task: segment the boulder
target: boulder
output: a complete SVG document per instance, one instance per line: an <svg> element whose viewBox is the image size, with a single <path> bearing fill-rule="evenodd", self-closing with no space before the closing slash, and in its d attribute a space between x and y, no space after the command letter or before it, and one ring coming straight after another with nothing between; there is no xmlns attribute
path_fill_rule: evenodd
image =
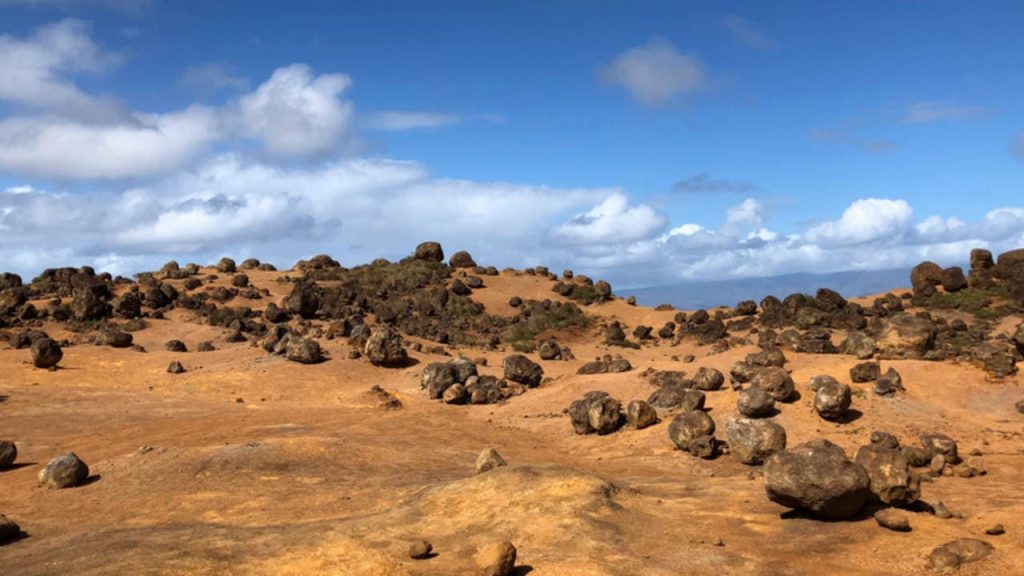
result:
<svg viewBox="0 0 1024 576"><path fill-rule="evenodd" d="M901 377L895 369L891 368L885 373L877 379L874 390L876 394L885 396L894 394L905 390L903 386Z"/></svg>
<svg viewBox="0 0 1024 576"><path fill-rule="evenodd" d="M320 301L318 291L314 284L307 282L298 282L293 287L290 293L282 301L281 308L288 312L299 315L304 318L309 319L314 318L320 306Z"/></svg>
<svg viewBox="0 0 1024 576"><path fill-rule="evenodd" d="M430 262L442 262L444 259L444 253L441 244L437 242L429 241L418 244L414 253L414 259Z"/></svg>
<svg viewBox="0 0 1024 576"><path fill-rule="evenodd" d="M795 387L792 379L787 371L783 368L776 366L769 366L757 372L751 380L751 385L759 387L769 393L775 401L782 402L786 402L792 399L794 395Z"/></svg>
<svg viewBox="0 0 1024 576"><path fill-rule="evenodd" d="M225 257L220 259L216 265L216 271L223 273L232 273L236 272L237 268L236 264L234 260L230 258Z"/></svg>
<svg viewBox="0 0 1024 576"><path fill-rule="evenodd" d="M173 374L180 374L186 372L186 370L180 361L174 360L169 363L167 370L168 373Z"/></svg>
<svg viewBox="0 0 1024 576"><path fill-rule="evenodd" d="M433 548L431 543L425 540L419 540L410 544L408 554L411 559L417 560L428 559L433 555Z"/></svg>
<svg viewBox="0 0 1024 576"><path fill-rule="evenodd" d="M53 489L61 489L79 486L89 477L89 467L75 453L65 453L51 460L38 474L38 480L41 485Z"/></svg>
<svg viewBox="0 0 1024 576"><path fill-rule="evenodd" d="M605 435L616 431L621 425L622 418L620 402L610 397L606 397L590 402L587 414L590 426L598 435Z"/></svg>
<svg viewBox="0 0 1024 576"><path fill-rule="evenodd" d="M899 532L909 532L911 529L909 519L906 514L897 510L889 508L884 508L877 511L873 516L877 524L882 527L891 530Z"/></svg>
<svg viewBox="0 0 1024 576"><path fill-rule="evenodd" d="M928 556L929 565L934 570L941 572L955 571L962 565L981 560L989 556L994 549L992 545L982 540L969 538L961 538L946 543L934 549Z"/></svg>
<svg viewBox="0 0 1024 576"><path fill-rule="evenodd" d="M864 360L868 359L874 356L876 352L876 343L872 338L863 332L859 331L851 331L842 341L839 348L841 353L855 356L859 359Z"/></svg>
<svg viewBox="0 0 1024 576"><path fill-rule="evenodd" d="M605 391L593 391L587 393L581 398L573 402L568 409L573 428L576 433L581 435L599 432L598 427L594 424L606 426L604 434L613 431L612 426L618 427L620 403L609 396Z"/></svg>
<svg viewBox="0 0 1024 576"><path fill-rule="evenodd" d="M948 293L953 293L958 292L968 287L967 280L962 269L956 266L943 269L941 277L941 283L944 290Z"/></svg>
<svg viewBox="0 0 1024 576"><path fill-rule="evenodd" d="M407 361L408 356L400 334L393 328L389 326L376 326L371 329L370 335L363 348L363 353L375 366L394 367L403 365Z"/></svg>
<svg viewBox="0 0 1024 576"><path fill-rule="evenodd" d="M783 427L769 420L732 417L727 420L725 426L725 434L732 454L742 463L750 465L762 464L771 454L786 449L786 434Z"/></svg>
<svg viewBox="0 0 1024 576"><path fill-rule="evenodd" d="M911 473L908 461L902 451L879 444L872 444L859 448L854 461L867 472L870 481L869 489L883 504L894 506L909 506L920 498L920 482L917 476Z"/></svg>
<svg viewBox="0 0 1024 576"><path fill-rule="evenodd" d="M653 425L658 422L658 417L654 408L646 402L641 400L633 400L628 404L626 414L627 422L634 428L639 430Z"/></svg>
<svg viewBox="0 0 1024 576"><path fill-rule="evenodd" d="M766 460L764 468L764 480L767 496L771 501L787 507L805 511L827 518L846 518L858 513L870 497L870 480L865 470L859 465L849 460L842 449L826 440L820 439L801 444L793 448L775 453Z"/></svg>
<svg viewBox="0 0 1024 576"><path fill-rule="evenodd" d="M874 382L881 376L880 365L876 362L863 362L857 364L851 368L850 373L851 380L855 383L863 383Z"/></svg>
<svg viewBox="0 0 1024 576"><path fill-rule="evenodd" d="M695 410L702 410L705 403L705 396L703 392L690 388L681 383L663 385L657 390L651 394L647 401L651 405L658 408L669 409L680 409L687 412Z"/></svg>
<svg viewBox="0 0 1024 576"><path fill-rule="evenodd" d="M693 379L695 388L704 391L712 391L719 390L724 383L724 376L719 370L707 367L700 367Z"/></svg>
<svg viewBox="0 0 1024 576"><path fill-rule="evenodd" d="M842 420L845 416L851 404L852 396L850 387L845 384L837 382L828 382L821 385L816 391L814 403L814 407L819 416L827 420L835 421Z"/></svg>
<svg viewBox="0 0 1024 576"><path fill-rule="evenodd" d="M474 556L475 563L479 569L479 576L510 576L515 572L516 548L510 542L504 541L484 545L478 549Z"/></svg>
<svg viewBox="0 0 1024 576"><path fill-rule="evenodd" d="M530 388L534 388L540 385L543 377L543 370L540 365L534 362L522 354L515 354L505 358L503 362L504 377L508 380L520 383Z"/></svg>
<svg viewBox="0 0 1024 576"><path fill-rule="evenodd" d="M8 468L13 465L17 457L17 448L14 442L6 440L2 440L0 443L0 470Z"/></svg>
<svg viewBox="0 0 1024 576"><path fill-rule="evenodd" d="M933 348L937 332L936 324L931 320L924 317L905 314L899 314L892 317L886 322L876 341L879 357L885 359L920 359Z"/></svg>
<svg viewBox="0 0 1024 576"><path fill-rule="evenodd" d="M0 514L0 545L17 539L21 536L21 529L19 525L2 514Z"/></svg>
<svg viewBox="0 0 1024 576"><path fill-rule="evenodd" d="M109 327L97 333L96 344L100 345L109 346L115 348L127 348L132 346L133 342L133 338L132 334L124 332Z"/></svg>
<svg viewBox="0 0 1024 576"><path fill-rule="evenodd" d="M752 386L742 391L741 391L737 400L737 410L744 416L752 418L758 418L771 416L774 412L774 400L770 394L762 388L756 386Z"/></svg>
<svg viewBox="0 0 1024 576"><path fill-rule="evenodd" d="M476 264L471 255L466 251L459 251L452 255L449 261L449 265L453 268L475 268Z"/></svg>
<svg viewBox="0 0 1024 576"><path fill-rule="evenodd" d="M309 338L304 338L293 334L288 340L285 349L285 356L287 360L303 364L313 364L322 362L324 359L323 351L317 341Z"/></svg>
<svg viewBox="0 0 1024 576"><path fill-rule="evenodd" d="M456 383L446 388L440 397L445 404L464 404L469 397L469 393L466 387L462 384Z"/></svg>
<svg viewBox="0 0 1024 576"><path fill-rule="evenodd" d="M939 265L929 261L925 261L912 268L910 276L911 284L916 290L919 286L928 285L934 286L941 284L943 270Z"/></svg>
<svg viewBox="0 0 1024 576"><path fill-rule="evenodd" d="M707 413L701 410L695 410L674 416L668 427L668 434L671 441L681 450L686 451L703 458L711 458L714 454L714 444L713 437L716 427L714 422Z"/></svg>
<svg viewBox="0 0 1024 576"><path fill-rule="evenodd" d="M421 388L425 389L431 399L440 399L446 390L457 382L457 378L455 368L451 363L443 362L445 363L437 362L426 365L421 374Z"/></svg>
<svg viewBox="0 0 1024 576"><path fill-rule="evenodd" d="M475 464L477 474L484 473L499 467L506 466L507 462L503 458L493 447L486 447L480 454L477 459Z"/></svg>
<svg viewBox="0 0 1024 576"><path fill-rule="evenodd" d="M63 353L59 344L50 338L40 338L31 344L31 355L34 366L38 368L51 369L56 367L63 357Z"/></svg>
<svg viewBox="0 0 1024 576"><path fill-rule="evenodd" d="M939 433L929 433L921 436L921 442L923 446L928 452L930 459L937 455L942 455L949 463L959 463L958 448L956 441L946 435Z"/></svg>

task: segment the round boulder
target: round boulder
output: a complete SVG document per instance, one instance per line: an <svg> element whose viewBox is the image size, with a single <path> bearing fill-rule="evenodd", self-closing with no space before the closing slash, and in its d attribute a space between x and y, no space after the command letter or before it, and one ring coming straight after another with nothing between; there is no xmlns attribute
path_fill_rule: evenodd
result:
<svg viewBox="0 0 1024 576"><path fill-rule="evenodd" d="M449 265L453 268L476 268L476 263L468 251L459 251L452 255L449 261Z"/></svg>
<svg viewBox="0 0 1024 576"><path fill-rule="evenodd" d="M740 462L750 465L762 464L768 457L777 452L786 449L786 433L783 427L770 420L742 418L733 417L728 419L725 426L725 433L731 452Z"/></svg>
<svg viewBox="0 0 1024 576"><path fill-rule="evenodd" d="M634 400L629 403L626 414L628 423L635 429L642 429L648 427L657 423L658 419L656 411L647 402L640 400Z"/></svg>
<svg viewBox="0 0 1024 576"><path fill-rule="evenodd" d="M394 329L389 326L376 326L371 329L371 333L364 346L363 354L375 365L389 367L400 366L406 362L408 357L400 334Z"/></svg>
<svg viewBox="0 0 1024 576"><path fill-rule="evenodd" d="M712 391L719 390L724 383L724 376L718 369L706 367L700 367L694 377L694 387L699 390L706 391Z"/></svg>
<svg viewBox="0 0 1024 576"><path fill-rule="evenodd" d="M63 357L63 353L59 344L50 338L39 338L31 346L31 355L34 366L38 368L55 368Z"/></svg>
<svg viewBox="0 0 1024 576"><path fill-rule="evenodd" d="M751 380L751 385L764 389L775 401L784 402L791 400L794 395L795 388L792 378L784 368L776 366L768 366L757 372Z"/></svg>
<svg viewBox="0 0 1024 576"><path fill-rule="evenodd" d="M844 418L850 406L852 399L852 395L850 387L844 384L837 382L828 382L818 387L815 395L814 406L815 410L822 418L832 421L837 421Z"/></svg>
<svg viewBox="0 0 1024 576"><path fill-rule="evenodd" d="M414 258L420 260L431 262L442 262L444 259L444 253L440 243L432 241L428 241L419 244L415 249Z"/></svg>
<svg viewBox="0 0 1024 576"><path fill-rule="evenodd" d="M17 448L14 442L6 440L0 441L0 470L7 468L14 464L17 457Z"/></svg>
<svg viewBox="0 0 1024 576"><path fill-rule="evenodd" d="M539 386L543 377L543 370L540 365L534 362L522 354L515 354L505 358L503 362L504 377L508 380L519 383L531 388Z"/></svg>
<svg viewBox="0 0 1024 576"><path fill-rule="evenodd" d="M768 392L758 386L752 386L740 392L737 402L737 410L744 416L752 418L758 418L771 416L774 412L774 400Z"/></svg>
<svg viewBox="0 0 1024 576"><path fill-rule="evenodd" d="M826 440L819 439L773 454L766 460L764 468L764 479L767 496L771 501L790 508L802 510L827 518L842 518L849 517L859 512L871 495L869 488L870 480L864 468L848 459L843 449Z"/></svg>
<svg viewBox="0 0 1024 576"><path fill-rule="evenodd" d="M51 460L39 473L38 480L40 484L52 489L60 489L80 486L89 477L89 467L75 453L65 453Z"/></svg>
<svg viewBox="0 0 1024 576"><path fill-rule="evenodd" d="M708 442L713 437L716 427L714 421L703 410L695 410L674 416L668 427L668 434L671 441L680 449L705 458L713 455L713 441ZM711 452L706 449L710 444Z"/></svg>

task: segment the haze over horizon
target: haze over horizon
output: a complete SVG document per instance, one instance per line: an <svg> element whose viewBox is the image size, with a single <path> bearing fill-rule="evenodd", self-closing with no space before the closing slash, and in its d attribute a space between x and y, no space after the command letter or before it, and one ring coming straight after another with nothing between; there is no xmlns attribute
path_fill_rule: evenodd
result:
<svg viewBox="0 0 1024 576"><path fill-rule="evenodd" d="M1019 32L1024 6L1014 2L813 3L627 2L444 2L445 11L428 2L308 3L286 9L266 1L241 4L137 0L0 0L0 268L32 276L45 267L87 264L122 275L157 267L168 259L211 262L222 256L255 257L283 266L318 253L329 253L345 265L406 256L420 240L439 240L449 252L468 249L481 264L566 267L628 287L791 274L908 268L923 259L959 265L973 246L999 251L1024 246L1024 72L1017 63L1024 41Z"/></svg>

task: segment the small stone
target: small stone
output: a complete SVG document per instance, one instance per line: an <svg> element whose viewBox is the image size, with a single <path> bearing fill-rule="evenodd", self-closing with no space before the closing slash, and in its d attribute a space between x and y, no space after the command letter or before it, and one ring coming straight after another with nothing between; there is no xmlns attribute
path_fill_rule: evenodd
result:
<svg viewBox="0 0 1024 576"><path fill-rule="evenodd" d="M478 549L475 555L476 564L482 569L480 573L481 576L509 576L513 573L517 552L515 547L510 542L505 541L485 545Z"/></svg>
<svg viewBox="0 0 1024 576"><path fill-rule="evenodd" d="M0 470L10 467L15 461L17 457L17 448L14 442L5 440L0 441Z"/></svg>
<svg viewBox="0 0 1024 576"><path fill-rule="evenodd" d="M943 519L949 519L953 517L952 513L948 509L942 501L938 501L932 505L933 514L938 518Z"/></svg>
<svg viewBox="0 0 1024 576"><path fill-rule="evenodd" d="M499 467L507 466L507 462L503 458L493 447L488 447L483 450L476 460L476 470L478 474L490 471Z"/></svg>
<svg viewBox="0 0 1024 576"><path fill-rule="evenodd" d="M21 530L19 525L2 514L0 514L0 544L8 542L17 539L21 534Z"/></svg>
<svg viewBox="0 0 1024 576"><path fill-rule="evenodd" d="M412 542L408 551L410 558L419 560L422 559L426 559L431 557L433 550L431 543L424 540Z"/></svg>
<svg viewBox="0 0 1024 576"><path fill-rule="evenodd" d="M179 361L175 360L170 363L166 371L171 374L180 374L185 372L187 370L183 366Z"/></svg>
<svg viewBox="0 0 1024 576"><path fill-rule="evenodd" d="M887 529L899 532L909 532L911 528L908 517L903 513L890 508L885 508L875 513L874 518L878 525Z"/></svg>
<svg viewBox="0 0 1024 576"><path fill-rule="evenodd" d="M1005 527L1001 524L995 524L985 530L985 534L992 536L996 536L1005 534Z"/></svg>

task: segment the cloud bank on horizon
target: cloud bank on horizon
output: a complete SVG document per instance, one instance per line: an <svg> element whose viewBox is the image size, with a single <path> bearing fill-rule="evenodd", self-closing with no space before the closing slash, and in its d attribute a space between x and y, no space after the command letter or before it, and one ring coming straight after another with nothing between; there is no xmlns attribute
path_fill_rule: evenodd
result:
<svg viewBox="0 0 1024 576"><path fill-rule="evenodd" d="M369 153L363 131L400 132L458 125L462 114L401 110L361 113L352 95L355 78L337 70L317 70L305 63L284 64L254 83L219 65L196 65L183 71L181 84L202 91L229 91L232 95L214 105L198 100L174 110L133 110L116 96L90 92L79 79L116 72L126 55L102 47L84 21L64 18L21 35L0 34L0 114L0 172L11 185L0 187L0 266L31 276L45 267L87 264L123 275L157 267L168 259L209 262L223 255L259 258L282 265L325 251L348 264L406 256L420 240L440 240L447 250L469 249L480 262L502 266L572 267L626 286L770 275L803 271L825 272L910 266L924 259L959 264L973 247L984 246L998 251L1024 245L1024 205L994 207L972 222L949 215L917 215L908 201L867 192L839 211L785 232L773 225L773 202L753 183L713 178L705 171L677 183L676 192L733 195L734 201L715 223L696 223L611 182L607 187L563 187L529 181L513 182L444 177L422 162ZM661 107L703 91L709 83L706 65L694 54L681 52L667 39L655 37L596 65L595 91L601 82L621 88L643 107ZM915 124L973 118L983 109L929 100L910 107L903 121ZM777 51L779 43L744 20L728 16L721 24L742 45L761 51Z"/></svg>

